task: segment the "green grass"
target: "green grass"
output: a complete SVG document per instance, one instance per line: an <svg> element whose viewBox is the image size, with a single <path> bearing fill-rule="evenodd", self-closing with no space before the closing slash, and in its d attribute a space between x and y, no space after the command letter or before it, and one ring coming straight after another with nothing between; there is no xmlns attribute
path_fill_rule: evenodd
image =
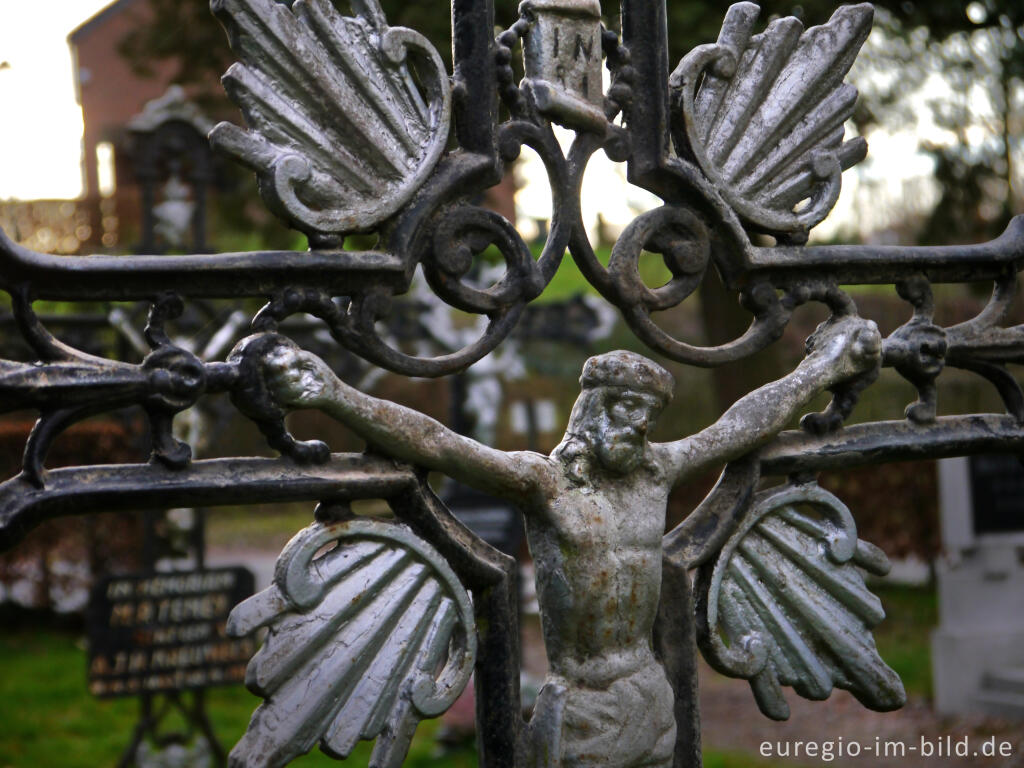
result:
<svg viewBox="0 0 1024 768"><path fill-rule="evenodd" d="M932 694L930 632L938 623L937 593L934 588L901 586L872 586L871 588L881 599L887 616L874 632L877 647L882 657L901 678L909 695L930 698Z"/></svg>
<svg viewBox="0 0 1024 768"><path fill-rule="evenodd" d="M291 504L259 505L218 508L208 511L206 518L206 540L209 548L280 550L290 538L314 521L313 505L304 502Z"/></svg>
<svg viewBox="0 0 1024 768"><path fill-rule="evenodd" d="M206 517L206 540L209 547L215 549L256 549L277 552L297 533L314 522L313 510L315 505L305 502L282 504L252 505L237 507L223 507L210 510ZM382 500L371 499L354 501L352 507L357 514L369 516L388 515L390 510Z"/></svg>
<svg viewBox="0 0 1024 768"><path fill-rule="evenodd" d="M560 301L566 300L580 294L598 295L597 291L583 277L571 255L567 252L560 263L559 267L552 279L538 299L537 303ZM638 262L638 270L643 283L651 288L663 285L672 277L661 256L643 251ZM602 265L607 266L610 258L610 247L596 249L595 255Z"/></svg>
<svg viewBox="0 0 1024 768"><path fill-rule="evenodd" d="M106 763L113 764L129 735L135 710L134 701L99 703L85 692L85 655L71 636L42 632L6 634L0 641L0 720L4 725L0 733L0 766L94 766Z"/></svg>
<svg viewBox="0 0 1024 768"><path fill-rule="evenodd" d="M746 752L736 751L703 750L703 768L799 768L799 766L790 761L782 762L773 762L760 757L756 757Z"/></svg>
<svg viewBox="0 0 1024 768"><path fill-rule="evenodd" d="M115 764L129 742L139 709L135 699L97 700L87 693L85 685L86 656L81 640L73 635L47 631L17 631L0 637L0 768L91 768ZM214 729L227 750L240 738L259 699L241 687L211 689L207 694L207 707ZM422 723L405 764L413 768L426 768L440 763L433 738L439 724L436 720ZM465 748L445 754L442 763L453 768L471 768L477 764L472 748ZM338 766L336 762L316 750L292 763L303 768ZM345 766L367 766L372 745L362 742Z"/></svg>

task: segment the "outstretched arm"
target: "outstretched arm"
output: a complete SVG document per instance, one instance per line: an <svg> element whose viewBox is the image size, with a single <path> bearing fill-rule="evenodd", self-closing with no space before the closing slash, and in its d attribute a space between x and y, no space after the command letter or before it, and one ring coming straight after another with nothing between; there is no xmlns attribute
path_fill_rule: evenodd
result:
<svg viewBox="0 0 1024 768"><path fill-rule="evenodd" d="M835 387L873 370L880 363L881 337L874 322L854 316L832 317L820 326L808 340L808 354L793 372L746 395L729 408L718 421L695 435L676 442L661 445L668 453L668 462L676 484L715 466L744 455L773 437L818 393Z"/></svg>
<svg viewBox="0 0 1024 768"><path fill-rule="evenodd" d="M320 358L289 343L282 343L266 359L267 382L277 402L288 409L313 408L321 410L346 425L373 446L402 461L445 473L458 481L515 502L533 497L546 475L544 468L529 453L508 453L491 448L454 432L428 416L406 407L367 395L342 382Z"/></svg>

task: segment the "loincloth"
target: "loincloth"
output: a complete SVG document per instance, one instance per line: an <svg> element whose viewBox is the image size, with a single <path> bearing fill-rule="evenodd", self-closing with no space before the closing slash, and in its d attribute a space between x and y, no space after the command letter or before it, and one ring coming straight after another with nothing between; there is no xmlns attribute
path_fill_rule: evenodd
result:
<svg viewBox="0 0 1024 768"><path fill-rule="evenodd" d="M611 682L607 688L597 689L572 684L554 677L550 682L566 686L561 735L561 768L666 768L671 767L676 737L676 726L674 718L674 694L662 667L653 662Z"/></svg>

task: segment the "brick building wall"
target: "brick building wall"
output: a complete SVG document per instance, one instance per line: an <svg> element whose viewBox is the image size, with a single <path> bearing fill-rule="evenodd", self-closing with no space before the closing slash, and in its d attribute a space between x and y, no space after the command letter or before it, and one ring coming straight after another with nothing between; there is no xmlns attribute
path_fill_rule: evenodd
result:
<svg viewBox="0 0 1024 768"><path fill-rule="evenodd" d="M141 111L145 103L162 95L170 84L175 67L173 62L159 62L154 65L154 78L143 78L133 72L129 64L118 52L119 43L132 29L152 17L147 0L117 0L69 34L75 70L76 91L83 113L84 127L83 142L86 197L98 196L99 190L96 148L100 142L112 142L116 148L123 148L126 122ZM131 183L130 178L121 179L125 169L118 169L118 186Z"/></svg>

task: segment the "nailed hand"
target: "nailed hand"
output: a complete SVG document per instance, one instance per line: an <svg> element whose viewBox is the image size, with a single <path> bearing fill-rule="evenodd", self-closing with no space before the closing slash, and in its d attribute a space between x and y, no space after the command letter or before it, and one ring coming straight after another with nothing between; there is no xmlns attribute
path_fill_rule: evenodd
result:
<svg viewBox="0 0 1024 768"><path fill-rule="evenodd" d="M266 356L264 366L268 388L278 405L289 408L319 408L329 396L333 377L333 373L324 361L315 355L301 349L288 340L277 346Z"/></svg>
<svg viewBox="0 0 1024 768"><path fill-rule="evenodd" d="M872 321L853 315L838 317L833 316L821 324L808 339L806 345L808 357L819 357L830 368L828 378L835 383L843 382L873 370L879 366L881 358L882 340L876 324Z"/></svg>

